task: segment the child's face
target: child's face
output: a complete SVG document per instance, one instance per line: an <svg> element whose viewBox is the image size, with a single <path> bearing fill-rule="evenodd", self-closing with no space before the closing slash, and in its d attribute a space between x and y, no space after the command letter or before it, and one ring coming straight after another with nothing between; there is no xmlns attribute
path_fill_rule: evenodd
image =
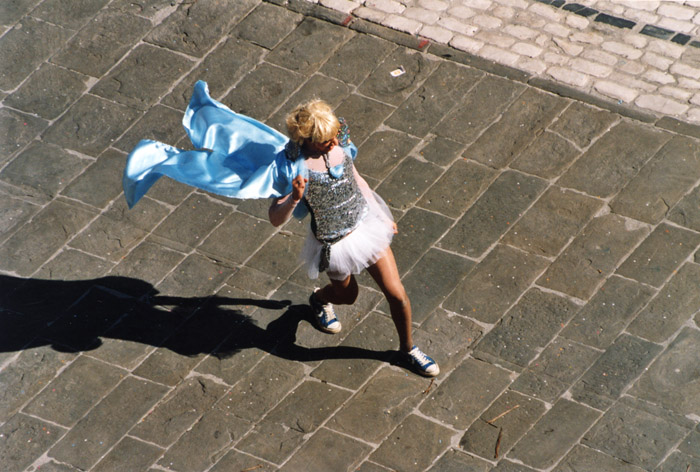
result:
<svg viewBox="0 0 700 472"><path fill-rule="evenodd" d="M335 137L329 140L322 142L315 142L309 141L307 144L309 150L323 154L330 152L333 148L339 144L337 139Z"/></svg>

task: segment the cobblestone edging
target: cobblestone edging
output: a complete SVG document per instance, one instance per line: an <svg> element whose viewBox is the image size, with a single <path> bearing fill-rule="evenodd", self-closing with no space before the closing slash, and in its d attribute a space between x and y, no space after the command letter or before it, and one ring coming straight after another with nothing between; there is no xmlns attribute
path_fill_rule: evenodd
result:
<svg viewBox="0 0 700 472"><path fill-rule="evenodd" d="M587 95L596 103L602 99L636 108L642 112L676 118L686 123L700 123L700 43L696 38L700 24L700 2L686 2L582 0L576 3L559 0L474 0L464 4L449 0L270 0L314 14L310 5L334 11L343 16L339 21L348 24L363 20L414 36L434 44L444 45L527 73L538 81L554 81L561 85L570 87L578 100ZM315 11L322 16L329 16L321 10Z"/></svg>

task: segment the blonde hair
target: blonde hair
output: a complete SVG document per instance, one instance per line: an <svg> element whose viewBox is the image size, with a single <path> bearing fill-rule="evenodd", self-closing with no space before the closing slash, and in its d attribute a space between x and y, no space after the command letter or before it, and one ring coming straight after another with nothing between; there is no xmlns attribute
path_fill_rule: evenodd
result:
<svg viewBox="0 0 700 472"><path fill-rule="evenodd" d="M333 139L337 135L340 128L340 122L333 112L331 108L325 101L319 99L315 99L298 106L287 116L286 121L289 138L301 146L306 139L316 143L321 143Z"/></svg>

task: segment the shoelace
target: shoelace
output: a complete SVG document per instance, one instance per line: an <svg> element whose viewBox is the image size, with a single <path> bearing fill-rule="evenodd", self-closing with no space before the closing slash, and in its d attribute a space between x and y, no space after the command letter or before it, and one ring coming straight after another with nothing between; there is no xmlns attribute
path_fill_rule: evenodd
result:
<svg viewBox="0 0 700 472"><path fill-rule="evenodd" d="M424 353L417 348L414 348L411 352L412 357L418 361L421 365L425 365L428 364L432 362L432 360L427 357Z"/></svg>
<svg viewBox="0 0 700 472"><path fill-rule="evenodd" d="M335 316L332 310L332 306L329 302L328 304L322 305L323 317L324 323L328 323L335 318Z"/></svg>

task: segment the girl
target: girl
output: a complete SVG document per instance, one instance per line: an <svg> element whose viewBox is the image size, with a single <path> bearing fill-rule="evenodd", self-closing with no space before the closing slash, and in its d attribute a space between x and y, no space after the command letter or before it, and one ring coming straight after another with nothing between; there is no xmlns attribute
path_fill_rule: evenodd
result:
<svg viewBox="0 0 700 472"><path fill-rule="evenodd" d="M389 302L391 316L399 336L400 350L418 374L431 377L439 374L438 364L414 346L412 340L410 303L400 279L393 254L389 246L396 228L389 210L381 198L372 191L352 164L358 149L350 142L346 124L336 117L326 102L315 100L298 107L288 116L286 122L290 139L252 118L237 114L210 97L205 82L198 82L183 120L184 125L195 147L205 150L184 151L153 141L143 140L129 156L124 176L125 195L131 208L162 174L215 193L237 198L274 197L269 210L270 221L275 227L284 224L293 214L298 217L311 213L311 230L304 244L302 256L311 278L317 278L320 272L327 272L330 283L310 295L309 301L318 329L328 333L339 333L341 325L333 310L333 304L353 304L358 296L358 287L354 275L366 268Z"/></svg>

